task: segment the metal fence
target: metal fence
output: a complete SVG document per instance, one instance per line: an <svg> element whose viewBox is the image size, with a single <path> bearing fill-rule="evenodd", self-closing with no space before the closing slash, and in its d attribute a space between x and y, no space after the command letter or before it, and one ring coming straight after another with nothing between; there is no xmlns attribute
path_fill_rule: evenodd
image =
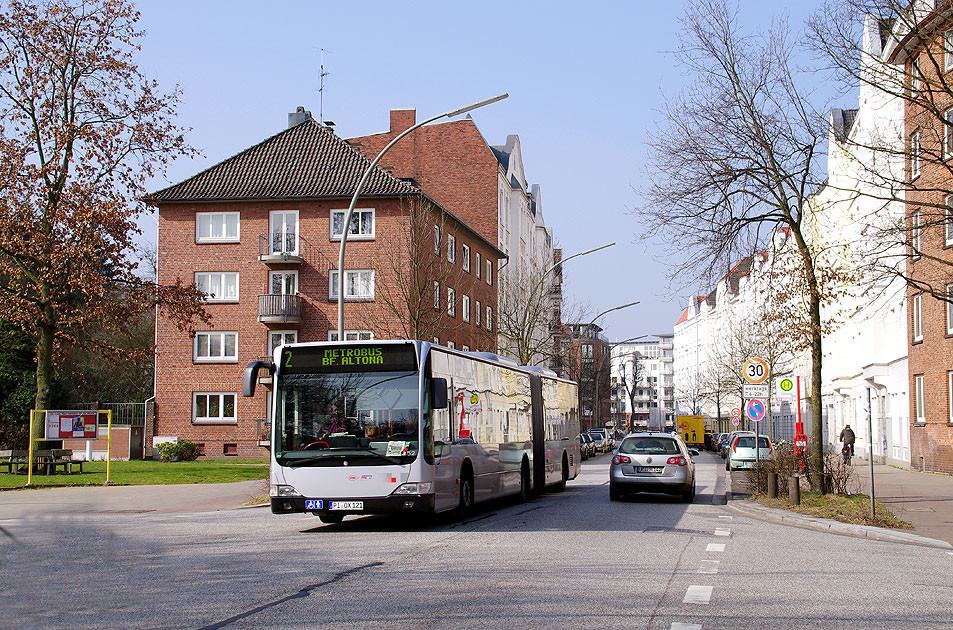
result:
<svg viewBox="0 0 953 630"><path fill-rule="evenodd" d="M108 409L112 411L112 421L114 425L124 425L141 427L145 426L146 404L144 403L123 402L125 403L79 403L70 406L77 409L93 409L106 410ZM104 426L107 422L107 418L104 414L100 414L99 423Z"/></svg>

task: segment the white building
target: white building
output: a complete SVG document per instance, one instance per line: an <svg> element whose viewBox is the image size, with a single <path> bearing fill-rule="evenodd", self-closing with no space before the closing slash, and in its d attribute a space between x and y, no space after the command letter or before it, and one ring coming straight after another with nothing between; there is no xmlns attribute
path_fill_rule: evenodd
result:
<svg viewBox="0 0 953 630"><path fill-rule="evenodd" d="M658 335L658 340L611 344L611 415L616 427L626 427L661 429L673 427L675 411L674 396L673 350L674 334Z"/></svg>

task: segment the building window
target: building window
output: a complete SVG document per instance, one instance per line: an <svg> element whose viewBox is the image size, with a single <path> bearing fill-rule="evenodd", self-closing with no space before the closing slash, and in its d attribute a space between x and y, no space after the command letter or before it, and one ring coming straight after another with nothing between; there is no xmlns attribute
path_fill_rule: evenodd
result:
<svg viewBox="0 0 953 630"><path fill-rule="evenodd" d="M949 412L948 423L953 424L953 370L948 373L948 406Z"/></svg>
<svg viewBox="0 0 953 630"><path fill-rule="evenodd" d="M944 36L944 47L945 51L944 60L944 70L947 71L953 70L953 29L945 31Z"/></svg>
<svg viewBox="0 0 953 630"><path fill-rule="evenodd" d="M269 355L273 355L275 349L281 345L287 344L297 343L297 331L291 330L273 330L269 332Z"/></svg>
<svg viewBox="0 0 953 630"><path fill-rule="evenodd" d="M482 314L481 311L481 303L478 299L475 303L474 316L474 322L477 327L480 327Z"/></svg>
<svg viewBox="0 0 953 630"><path fill-rule="evenodd" d="M946 198L944 222L945 240L945 245L949 246L953 245L953 195L948 195Z"/></svg>
<svg viewBox="0 0 953 630"><path fill-rule="evenodd" d="M593 344L581 344L581 358L584 359L589 359L589 360L593 359Z"/></svg>
<svg viewBox="0 0 953 630"><path fill-rule="evenodd" d="M196 243L221 243L240 242L240 224L238 212L217 213L205 212L196 213Z"/></svg>
<svg viewBox="0 0 953 630"><path fill-rule="evenodd" d="M456 240L454 235L448 235L447 244L447 258L448 262L453 263L455 262L456 254Z"/></svg>
<svg viewBox="0 0 953 630"><path fill-rule="evenodd" d="M434 225L434 249L435 253L440 254L440 230L439 226Z"/></svg>
<svg viewBox="0 0 953 630"><path fill-rule="evenodd" d="M439 345L439 338L435 336L433 339L433 343Z"/></svg>
<svg viewBox="0 0 953 630"><path fill-rule="evenodd" d="M911 216L911 242L912 256L919 259L921 250L921 232L920 211L915 211Z"/></svg>
<svg viewBox="0 0 953 630"><path fill-rule="evenodd" d="M479 280L481 278L482 270L481 254L477 252L476 257L476 263L475 268L476 272L476 276Z"/></svg>
<svg viewBox="0 0 953 630"><path fill-rule="evenodd" d="M455 349L455 343L452 341L447 341L447 347L453 349Z"/></svg>
<svg viewBox="0 0 953 630"><path fill-rule="evenodd" d="M271 254L288 253L298 253L298 211L271 211L270 216Z"/></svg>
<svg viewBox="0 0 953 630"><path fill-rule="evenodd" d="M238 302L238 294L239 274L235 272L197 272L195 276L195 283L198 290L206 294L205 300L207 303Z"/></svg>
<svg viewBox="0 0 953 630"><path fill-rule="evenodd" d="M348 234L348 240L372 240L375 236L375 209L355 209L352 213ZM343 224L347 211L345 210L330 210L330 240L340 240L342 234Z"/></svg>
<svg viewBox="0 0 953 630"><path fill-rule="evenodd" d="M945 159L949 159L953 154L953 126L953 109L949 109L944 112L943 117L944 128L943 157Z"/></svg>
<svg viewBox="0 0 953 630"><path fill-rule="evenodd" d="M462 317L464 322L470 322L470 300L469 296L465 295L462 298Z"/></svg>
<svg viewBox="0 0 953 630"><path fill-rule="evenodd" d="M235 404L236 394L229 392L195 392L193 396L193 424L236 424Z"/></svg>
<svg viewBox="0 0 953 630"><path fill-rule="evenodd" d="M487 304L486 309L486 328L489 332L493 330L493 312L491 307Z"/></svg>
<svg viewBox="0 0 953 630"><path fill-rule="evenodd" d="M269 273L269 293L272 295L296 295L298 286L298 271L273 271Z"/></svg>
<svg viewBox="0 0 953 630"><path fill-rule="evenodd" d="M346 270L344 279L345 289L345 300L374 300L374 270ZM331 270L329 274L329 299L336 300L338 296L338 270Z"/></svg>
<svg viewBox="0 0 953 630"><path fill-rule="evenodd" d="M914 132L911 138L911 179L915 179L920 176L921 160L920 130Z"/></svg>
<svg viewBox="0 0 953 630"><path fill-rule="evenodd" d="M438 311L441 309L440 296L440 286L439 282L435 281L433 282L434 287L433 304L434 310Z"/></svg>
<svg viewBox="0 0 953 630"><path fill-rule="evenodd" d="M447 292L447 312L449 316L454 317L456 312L455 295L455 289L448 287Z"/></svg>
<svg viewBox="0 0 953 630"><path fill-rule="evenodd" d="M947 334L953 334L953 284L948 284L946 287L946 310Z"/></svg>
<svg viewBox="0 0 953 630"><path fill-rule="evenodd" d="M462 247L462 266L464 271L470 272L471 268L470 253L470 247L465 244Z"/></svg>
<svg viewBox="0 0 953 630"><path fill-rule="evenodd" d="M460 348L465 352L469 352L470 351L470 347L468 345L464 345Z"/></svg>
<svg viewBox="0 0 953 630"><path fill-rule="evenodd" d="M373 332L369 330L344 330L344 337L345 341L362 341L373 340ZM328 341L338 341L338 332L335 328L329 331L328 336Z"/></svg>
<svg viewBox="0 0 953 630"><path fill-rule="evenodd" d="M923 340L922 319L922 294L917 294L913 296L912 316L913 320L912 324L913 330L913 342L919 342Z"/></svg>
<svg viewBox="0 0 953 630"><path fill-rule="evenodd" d="M491 260L486 260L486 280L487 284L492 286L493 282L493 264Z"/></svg>
<svg viewBox="0 0 953 630"><path fill-rule="evenodd" d="M195 362L208 362L231 363L237 362L237 332L197 332L194 338L194 350L193 357Z"/></svg>
<svg viewBox="0 0 953 630"><path fill-rule="evenodd" d="M914 393L915 401L915 423L925 423L925 411L924 388L924 374L914 376L915 384L915 389Z"/></svg>
<svg viewBox="0 0 953 630"><path fill-rule="evenodd" d="M921 77L922 75L920 67L920 61L919 54L913 58L911 65L911 76L912 74L911 82L912 92L914 92L913 96L916 97L916 93L920 91L921 85Z"/></svg>

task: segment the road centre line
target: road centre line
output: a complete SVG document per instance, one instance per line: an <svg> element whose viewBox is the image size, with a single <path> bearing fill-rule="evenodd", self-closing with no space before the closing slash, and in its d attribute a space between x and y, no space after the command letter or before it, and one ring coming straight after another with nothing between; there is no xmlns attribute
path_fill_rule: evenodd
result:
<svg viewBox="0 0 953 630"><path fill-rule="evenodd" d="M693 624L678 622L673 622L670 627L670 630L702 630L702 624Z"/></svg>
<svg viewBox="0 0 953 630"><path fill-rule="evenodd" d="M716 536L722 536L727 537L731 535L731 533L729 529L723 528L716 528L714 532L715 537Z"/></svg>
<svg viewBox="0 0 953 630"><path fill-rule="evenodd" d="M726 544L720 543L709 543L706 548L706 552L724 552Z"/></svg>
<svg viewBox="0 0 953 630"><path fill-rule="evenodd" d="M682 603L701 604L705 605L709 604L711 596L713 590L713 586L697 585L690 585L687 590Z"/></svg>
<svg viewBox="0 0 953 630"><path fill-rule="evenodd" d="M701 566L697 569L697 573L702 574L717 574L718 570L718 566L717 565L721 562L718 560L701 560Z"/></svg>
<svg viewBox="0 0 953 630"><path fill-rule="evenodd" d="M733 519L733 516L729 515L719 515L718 518L723 519L729 519L727 520Z"/></svg>

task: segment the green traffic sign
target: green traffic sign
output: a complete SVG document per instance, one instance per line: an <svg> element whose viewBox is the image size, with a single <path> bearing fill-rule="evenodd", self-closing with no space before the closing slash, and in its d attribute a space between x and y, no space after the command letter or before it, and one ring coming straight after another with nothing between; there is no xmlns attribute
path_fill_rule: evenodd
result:
<svg viewBox="0 0 953 630"><path fill-rule="evenodd" d="M782 391L788 392L792 390L794 385L793 381L789 378L784 378L780 383L780 387Z"/></svg>

